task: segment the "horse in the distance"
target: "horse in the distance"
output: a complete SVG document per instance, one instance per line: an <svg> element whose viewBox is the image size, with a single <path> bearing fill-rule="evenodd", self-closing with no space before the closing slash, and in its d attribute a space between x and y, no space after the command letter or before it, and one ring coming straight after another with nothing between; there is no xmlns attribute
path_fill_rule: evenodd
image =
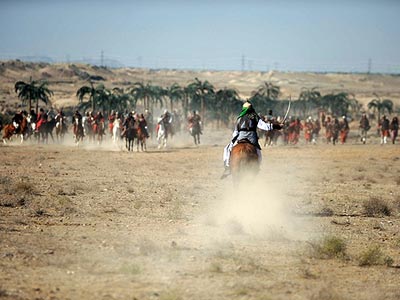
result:
<svg viewBox="0 0 400 300"><path fill-rule="evenodd" d="M241 140L232 148L230 160L230 164L231 172L234 183L238 183L242 179L247 176L251 178L257 174L259 170L259 164L257 152L257 148L247 140Z"/></svg>
<svg viewBox="0 0 400 300"><path fill-rule="evenodd" d="M2 137L4 145L5 143L6 145L7 141L11 141L11 139L14 134L16 129L14 125L12 124L8 124L4 126L3 137Z"/></svg>
<svg viewBox="0 0 400 300"><path fill-rule="evenodd" d="M200 143L201 126L199 122L194 122L189 124L189 133L193 136L195 145L199 145Z"/></svg>
<svg viewBox="0 0 400 300"><path fill-rule="evenodd" d="M60 117L56 123L56 127L55 125L56 131L56 135L57 141L62 143L64 140L65 133L67 132L67 126L64 117Z"/></svg>
<svg viewBox="0 0 400 300"><path fill-rule="evenodd" d="M53 131L56 126L56 122L55 118L50 118L50 120L46 122L41 124L41 125L37 131L37 135L38 143L42 142L43 143L47 144L49 135L54 143Z"/></svg>
<svg viewBox="0 0 400 300"><path fill-rule="evenodd" d="M113 123L112 130L112 134L113 142L114 144L118 144L121 138L121 132L122 124L121 119L117 118L116 118Z"/></svg>
<svg viewBox="0 0 400 300"><path fill-rule="evenodd" d="M137 136L137 130L135 127L135 122L133 118L128 122L125 132L125 135L126 147L128 150L129 151L133 151L133 149L134 141Z"/></svg>
<svg viewBox="0 0 400 300"><path fill-rule="evenodd" d="M78 146L80 142L83 142L84 134L84 129L81 120L77 119L79 118L74 118L73 131L75 142Z"/></svg>
<svg viewBox="0 0 400 300"><path fill-rule="evenodd" d="M100 120L98 121L93 123L92 127L92 131L94 136L94 140L96 140L96 136L97 136L97 140L99 145L101 145L103 140L103 136L105 135L105 127L104 120Z"/></svg>
<svg viewBox="0 0 400 300"><path fill-rule="evenodd" d="M142 126L139 126L137 130L137 151L139 151L139 143L141 147L142 152L143 151L147 151L146 142L148 136L145 130Z"/></svg>
<svg viewBox="0 0 400 300"><path fill-rule="evenodd" d="M13 124L9 124L4 127L3 139L3 143L7 143L7 141L11 141L11 139L14 134L18 136L19 134L20 138L20 143L23 143L25 139L29 138L29 130L28 119L24 116L22 120L20 123Z"/></svg>
<svg viewBox="0 0 400 300"><path fill-rule="evenodd" d="M167 141L168 133L164 122L161 117L160 119L159 117L156 129L158 146L158 149L165 148L167 147Z"/></svg>

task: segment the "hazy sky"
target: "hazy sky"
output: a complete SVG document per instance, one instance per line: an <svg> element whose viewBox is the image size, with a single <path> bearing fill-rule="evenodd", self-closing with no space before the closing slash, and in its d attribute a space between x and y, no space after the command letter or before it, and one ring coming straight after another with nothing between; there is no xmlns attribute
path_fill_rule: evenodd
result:
<svg viewBox="0 0 400 300"><path fill-rule="evenodd" d="M47 56L57 61L92 59L99 60L103 49L105 60L111 59L119 61L122 65L156 68L176 68L256 70L266 71L272 69L286 70L337 71L367 71L370 58L372 71L387 72L400 72L400 1L379 0L373 1L340 0L330 1L318 0L246 1L191 1L187 0L143 1L38 0L0 0L0 59L28 56Z"/></svg>

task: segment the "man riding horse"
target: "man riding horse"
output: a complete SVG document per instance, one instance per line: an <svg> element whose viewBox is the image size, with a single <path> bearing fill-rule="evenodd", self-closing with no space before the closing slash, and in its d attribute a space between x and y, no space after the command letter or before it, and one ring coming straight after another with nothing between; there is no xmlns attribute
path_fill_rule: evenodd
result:
<svg viewBox="0 0 400 300"><path fill-rule="evenodd" d="M224 161L225 171L221 178L228 176L231 172L230 167L230 160L232 148L238 144L245 142L250 144L254 146L256 150L258 159L258 164L260 164L262 159L261 152L261 148L259 144L258 139L257 128L267 131L274 130L274 129L278 130L282 129L282 125L280 124L267 123L262 120L256 112L254 108L251 103L247 101L243 104L241 112L237 120L234 132L232 141L224 148L224 156L223 154Z"/></svg>
<svg viewBox="0 0 400 300"><path fill-rule="evenodd" d="M76 110L72 118L73 130L73 131L75 138L75 142L78 142L79 140L83 140L84 135L83 118L81 114L80 114L78 110Z"/></svg>
<svg viewBox="0 0 400 300"><path fill-rule="evenodd" d="M201 125L201 117L195 112L197 111L193 111L192 115L188 118L188 127L190 134L194 137L195 145L200 144L200 135L202 134Z"/></svg>

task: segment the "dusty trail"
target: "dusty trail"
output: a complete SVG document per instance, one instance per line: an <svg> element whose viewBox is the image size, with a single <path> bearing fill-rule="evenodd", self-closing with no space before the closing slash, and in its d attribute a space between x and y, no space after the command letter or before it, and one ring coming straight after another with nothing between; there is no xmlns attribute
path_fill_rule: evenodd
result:
<svg viewBox="0 0 400 300"><path fill-rule="evenodd" d="M77 148L60 145L13 145L0 147L2 172L0 178L0 298L9 299L319 299L396 299L400 298L399 269L384 266L358 267L357 255L370 244L379 244L384 252L392 257L396 266L400 264L399 166L392 163L400 159L398 146L389 147L350 145L331 147L325 145L297 147L263 148L264 159L259 181L241 188L233 187L229 180L221 181L221 158L226 132L216 136L204 136L204 144L196 149L186 137L175 141L167 151L158 151L151 144L149 153L121 152L111 146ZM327 234L332 234L345 238L350 259L318 259L310 254L310 242ZM379 196L393 204L391 217L366 217L362 215L362 202L373 196ZM327 206L334 212L331 216L316 217ZM374 158L378 150L382 158ZM346 213L361 216L345 217ZM374 229L382 222L381 229Z"/></svg>

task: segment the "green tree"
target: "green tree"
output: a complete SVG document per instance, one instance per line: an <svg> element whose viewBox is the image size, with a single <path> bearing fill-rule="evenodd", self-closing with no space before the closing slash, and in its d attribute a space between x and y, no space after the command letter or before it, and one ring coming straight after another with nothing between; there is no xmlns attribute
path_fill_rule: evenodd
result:
<svg viewBox="0 0 400 300"><path fill-rule="evenodd" d="M18 93L18 97L24 102L29 100L29 112L32 108L32 101L36 101L36 113L38 113L39 100L43 101L46 105L50 103L50 97L54 94L48 87L48 83L45 81L41 82L35 81L31 78L29 83L23 82L24 81L19 81L15 83L15 92Z"/></svg>
<svg viewBox="0 0 400 300"><path fill-rule="evenodd" d="M352 108L356 109L357 105L359 108L358 102L354 97L354 95L345 92L341 92L339 93L332 93L322 96L321 101L321 106L327 110L333 115L338 116L346 115L348 114L350 109Z"/></svg>
<svg viewBox="0 0 400 300"><path fill-rule="evenodd" d="M91 106L92 112L94 112L96 108L97 104L103 107L103 109L107 106L108 96L108 92L105 88L103 84L97 85L99 86L94 87L92 82L90 82L90 86L85 85L78 89L76 95L78 98L80 102L79 104L80 108L87 109ZM87 102L83 102L86 96L90 96Z"/></svg>
<svg viewBox="0 0 400 300"><path fill-rule="evenodd" d="M280 91L280 87L276 85L275 85L271 82L269 82L265 81L262 85L258 87L255 93L257 93L262 96L270 100L277 100L279 97L281 92Z"/></svg>
<svg viewBox="0 0 400 300"><path fill-rule="evenodd" d="M217 120L217 125L219 128L221 120L227 127L229 125L229 121L232 115L236 115L240 109L243 103L239 98L238 92L235 89L225 88L218 90L215 94L215 99L214 106L211 108L214 112L214 116Z"/></svg>
<svg viewBox="0 0 400 300"><path fill-rule="evenodd" d="M172 112L174 108L174 102L177 102L183 99L184 97L184 91L182 87L179 84L175 83L170 86L170 87L166 89L166 93L168 96L170 100L170 108Z"/></svg>
<svg viewBox="0 0 400 300"><path fill-rule="evenodd" d="M376 98L372 100L368 103L368 109L373 109L373 110L378 112L378 122L380 119L382 114L386 111L390 114L393 110L393 101L389 99L384 99L382 100L375 92L374 95Z"/></svg>
<svg viewBox="0 0 400 300"><path fill-rule="evenodd" d="M137 102L138 100L142 100L143 102L144 109L150 110L150 106L154 105L153 104L153 99L157 99L162 102L161 97L161 88L159 87L154 86L149 83L145 84L141 82L137 82L131 87L130 92Z"/></svg>
<svg viewBox="0 0 400 300"><path fill-rule="evenodd" d="M192 98L192 109L200 109L202 121L204 118L206 110L206 106L213 98L215 93L213 85L207 81L207 80L203 82L201 81L197 78L194 79L196 80L188 85L188 90L191 94Z"/></svg>

